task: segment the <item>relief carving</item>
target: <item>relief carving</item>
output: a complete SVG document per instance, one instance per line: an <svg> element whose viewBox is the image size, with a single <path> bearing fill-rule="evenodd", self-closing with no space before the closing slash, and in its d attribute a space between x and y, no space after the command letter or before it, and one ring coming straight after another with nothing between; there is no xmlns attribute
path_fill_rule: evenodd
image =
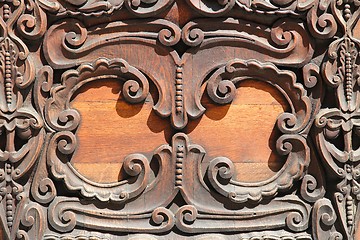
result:
<svg viewBox="0 0 360 240"><path fill-rule="evenodd" d="M172 166L172 171L176 170L176 174L159 174L156 180L148 186L154 189L144 191L144 196L155 194L148 191L154 191L157 196L164 190L158 186L170 182L174 191L168 198L166 202L157 202L156 198L148 198L147 206L155 206L145 209L143 204L142 209L133 207L143 203L143 199L135 199L120 211L113 210L109 204L106 211L98 209L95 204L76 198L57 197L49 206L49 222L58 232L69 232L76 226L89 229L106 230L113 232L132 232L157 233L169 231L175 224L181 230L188 233L225 232L257 230L263 229L263 223L267 222L267 229L275 229L281 227L287 228L292 231L299 232L305 230L308 226L310 210L310 206L302 201L296 196L292 196L274 199L270 203L253 208L237 210L237 211L226 209L219 200L219 196L214 196L202 194L205 198L212 198L204 202L197 201L202 196L196 196L203 191L209 191L209 186L203 182L202 178L193 177L193 173L187 173L186 169L195 169L200 166L206 151L201 146L190 144L189 139L184 133L174 135L172 146L164 145L155 150L158 159L162 158ZM172 201L176 193L180 193L188 205L183 206L174 212L164 207ZM105 204L109 200L114 201L114 199L97 198ZM192 192L194 187L199 187L198 191ZM205 203L217 202L217 204L206 205ZM184 165L179 161L180 156ZM173 179L166 179L172 175ZM194 179L196 183L190 184ZM227 218L221 218L227 214Z"/></svg>
<svg viewBox="0 0 360 240"><path fill-rule="evenodd" d="M283 167L274 178L263 182L254 184L242 183L233 180L232 176L234 172L232 161L223 157L214 158L209 164L207 176L213 187L223 195L229 197L232 201L239 202L246 202L247 200L258 201L262 200L262 196L273 196L277 194L278 190L285 189L289 189L292 185L294 179L300 178L307 167L310 159L309 154L309 149L303 136L303 129L308 125L311 118L311 103L309 98L305 95L305 91L302 86L296 83L296 77L291 71L281 71L271 64L262 64L253 60L246 61L238 60L233 60L217 70L209 79L207 83L207 92L210 98L217 103L222 104L230 102L234 97L236 85L241 81L249 79L254 79L267 82L284 94L294 112L281 114L277 120L277 127L284 135L278 138L276 144L276 150L281 155L289 155L288 159ZM221 180L229 182L227 187L219 182Z"/></svg>
<svg viewBox="0 0 360 240"><path fill-rule="evenodd" d="M5 239L175 239L179 238L208 239L320 239L354 239L359 230L360 172L360 161L359 28L360 3L356 0L251 0L116 0L112 1L76 0L16 0L0 2L0 219ZM122 84L121 97L132 106L143 103L151 93L156 97L153 109L158 116L167 120L174 130L170 140L147 154L141 149L120 159L124 176L120 181L111 183L100 183L89 180L74 167L71 161L80 143L77 132L82 123L82 114L71 104L82 86L95 81L104 82L114 80ZM275 153L285 157L285 163L274 176L266 180L252 183L242 182L236 179L235 159L220 156L211 156L206 146L197 145L186 132L189 122L200 119L207 110L201 99L206 96L217 105L231 104L242 81L260 81L279 91L290 108L278 116L274 126L281 133L276 139ZM176 21L176 11L181 22Z"/></svg>
<svg viewBox="0 0 360 240"><path fill-rule="evenodd" d="M341 226L341 233L328 233L336 230L328 230L326 234L335 235L333 234L341 235L347 239L353 239L358 223L358 203L359 195L358 170L359 150L356 146L358 132L358 113L359 109L358 88L358 80L359 76L358 69L358 40L353 37L353 29L358 20L359 10L357 1L351 1L337 2L330 2L332 14L336 17L339 29L343 35L339 38L333 40L329 46L322 68L322 72L325 82L329 87L334 89L334 93L336 101L333 105L327 108L321 109L315 119L315 139L319 149L330 179L336 182L336 188L330 190L333 195L333 205L337 211L338 222ZM332 214L335 222L336 215Z"/></svg>
<svg viewBox="0 0 360 240"><path fill-rule="evenodd" d="M86 197L94 197L102 201L125 201L138 195L145 189L148 177L149 168L149 163L147 158L140 154L133 154L124 159L123 168L130 177L137 177L136 181L129 184L127 180L114 184L98 184L84 179L66 160L75 150L77 143L76 137L73 132L80 123L80 115L76 110L71 108L69 102L73 94L84 84L101 79L113 79L124 81L122 94L125 100L134 103L143 101L149 92L149 84L147 79L139 70L129 65L125 60L119 59L109 60L100 58L91 64L83 64L76 70L69 70L62 75L62 84L53 86L49 100L45 103L44 113L47 124L56 132L50 139L47 154L47 163L54 177L58 179L63 179L69 190L80 190L81 194Z"/></svg>
<svg viewBox="0 0 360 240"><path fill-rule="evenodd" d="M125 8L131 13L139 17L147 17L154 16L168 8L174 3L174 0L123 0L107 1L103 0L99 1L89 0L70 0L62 1L40 0L39 3L42 8L50 13L55 14L59 16L74 15L74 16L81 15L88 17L94 16L109 15L120 9Z"/></svg>
<svg viewBox="0 0 360 240"><path fill-rule="evenodd" d="M41 150L44 138L43 120L33 106L32 101L34 95L31 89L35 78L35 67L28 47L24 41L28 39L37 40L43 35L46 29L46 16L36 2L32 1L10 1L1 4L2 14L0 21L1 36L0 42L0 134L3 148L0 149L0 191L1 211L0 218L4 234L7 238L12 239L25 234L18 230L21 213L24 209L24 204L28 197L29 181L29 175ZM16 34L20 34L21 38Z"/></svg>

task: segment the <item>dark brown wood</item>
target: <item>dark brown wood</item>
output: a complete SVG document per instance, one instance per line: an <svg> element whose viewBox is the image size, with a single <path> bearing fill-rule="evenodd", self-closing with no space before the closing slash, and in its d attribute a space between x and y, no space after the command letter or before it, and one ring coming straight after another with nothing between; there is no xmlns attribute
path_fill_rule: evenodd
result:
<svg viewBox="0 0 360 240"><path fill-rule="evenodd" d="M0 2L0 219L3 239L83 239L190 239L297 240L360 239L360 163L360 72L359 68L360 28L360 2L356 0L123 0L10 0Z"/></svg>

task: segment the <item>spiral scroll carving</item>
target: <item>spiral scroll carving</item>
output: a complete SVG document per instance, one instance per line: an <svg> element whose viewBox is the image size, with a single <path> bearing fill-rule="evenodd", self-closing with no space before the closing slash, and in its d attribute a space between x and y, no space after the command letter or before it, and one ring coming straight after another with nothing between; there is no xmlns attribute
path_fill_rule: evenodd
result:
<svg viewBox="0 0 360 240"><path fill-rule="evenodd" d="M302 181L301 190L301 195L305 200L310 202L314 202L319 199L325 196L325 189L323 185L318 186L318 183L315 177L309 174L308 174L306 175L305 175Z"/></svg>
<svg viewBox="0 0 360 240"><path fill-rule="evenodd" d="M288 99L294 99L290 103L296 111L289 113L284 113L278 117L277 123L280 130L285 133L289 133L301 131L309 122L310 114L310 99L305 95L305 91L301 85L295 83L295 75L291 72L283 71L279 71L274 65L266 63L264 64L254 60L245 61L239 60L234 60L229 62L223 67L217 70L209 79L207 83L207 92L210 98L217 103L224 104L231 102L235 96L236 84L242 81L255 78L273 85L283 92L285 90ZM298 103L296 99L301 99ZM288 81L288 85L284 83ZM303 109L307 113L305 115Z"/></svg>
<svg viewBox="0 0 360 240"><path fill-rule="evenodd" d="M196 10L203 14L207 16L214 17L225 14L227 12L231 10L234 6L236 2L236 0L218 0L214 1L202 0L201 1L195 0L187 0L188 4Z"/></svg>
<svg viewBox="0 0 360 240"><path fill-rule="evenodd" d="M174 238L266 240L353 239L359 226L360 172L360 107L359 34L360 2L355 0L139 0L11 0L0 2L0 216L4 239L168 239ZM155 134L164 132L164 144L154 149L139 149L118 159L122 176L117 182L103 183L91 181L80 173L72 162L82 141L78 132L82 127L82 113L72 105L85 85L94 81L110 81L118 81L121 86L120 97L136 110L149 103L157 117L151 113L144 125ZM219 108L226 114L236 98L243 81L257 81L278 91L288 108L273 123L275 142L272 151L286 161L271 178L256 182L240 182L237 178L238 160L227 157L227 142L214 138L215 149L192 136L207 137L207 131L192 131L208 120L217 122L222 115L211 116L210 107ZM154 124L158 117L164 120L165 130ZM96 144L100 141L89 134L88 139ZM92 123L108 126L94 117ZM125 136L119 140L131 144L130 140ZM235 142L238 133L229 131ZM114 154L113 146L109 146L109 154ZM143 128L132 130L140 135ZM240 124L237 118L230 124ZM223 151L216 155L216 147Z"/></svg>
<svg viewBox="0 0 360 240"><path fill-rule="evenodd" d="M293 135L283 135L278 140L276 146L280 155L290 155L287 161L282 170L279 171L276 176L268 180L258 183L250 184L252 183L242 183L232 179L234 172L234 167L232 161L227 158L219 157L212 160L209 165L207 172L207 176L212 186L221 194L227 197L232 201L239 203L243 203L250 200L256 202L261 201L264 197L275 196L280 190L289 189L292 185L294 180L301 177L303 169L308 166L309 150L301 136ZM292 158L295 152L300 153L298 157ZM296 162L300 159L304 159L300 162ZM294 174L290 176L289 171Z"/></svg>
<svg viewBox="0 0 360 240"><path fill-rule="evenodd" d="M131 198L138 196L146 187L150 170L148 158L141 154L135 154L127 156L124 160L123 168L128 175L132 177L137 177L136 181L124 180L118 183L106 184L95 183L87 179L80 174L70 165L66 163L69 159L69 157L74 151L76 147L76 137L71 131L62 131L54 135L50 141L50 147L51 151L48 152L48 163L54 176L58 179L63 181L69 190L79 190L82 196L90 198L94 197L101 201L106 201L123 202Z"/></svg>
<svg viewBox="0 0 360 240"><path fill-rule="evenodd" d="M334 209L331 203L328 199L319 199L315 204L314 208L313 217L313 228L314 236L316 239L320 239L324 237L326 237L329 239L343 239L343 237L341 233L337 232L335 227L334 224L336 221L337 217Z"/></svg>

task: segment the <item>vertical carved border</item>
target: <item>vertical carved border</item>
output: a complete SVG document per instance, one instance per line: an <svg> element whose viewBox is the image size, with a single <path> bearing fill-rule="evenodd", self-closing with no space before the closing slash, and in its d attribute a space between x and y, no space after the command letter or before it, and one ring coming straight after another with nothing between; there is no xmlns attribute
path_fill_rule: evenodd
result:
<svg viewBox="0 0 360 240"><path fill-rule="evenodd" d="M196 14L207 19L193 19L182 28L162 18L163 14L178 3L173 0L104 1L84 0L76 1L16 0L0 2L0 135L3 142L0 146L0 218L6 239L61 239L61 235L72 237L78 228L116 233L165 233L176 227L187 234L210 232L223 232L236 233L260 231L264 224L275 232L281 227L292 239L353 239L359 226L360 174L360 142L359 47L360 42L355 33L360 13L358 0L260 1L229 0L225 1L189 0L184 1ZM195 144L183 133L174 134L172 144L165 144L154 150L152 156L135 153L124 158L124 168L128 178L115 184L102 184L89 181L73 168L69 160L76 147L76 130L81 122L79 113L70 107L70 99L77 89L88 82L108 78L122 81L125 100L131 103L142 102L149 93L149 81L155 85L160 97L153 109L163 118L169 117L173 128L181 132L191 120L202 116L206 110L201 104L199 91L205 83L207 95L219 105L232 102L237 82L255 77L272 85L285 94L292 110L278 117L277 124L283 135L278 140L277 151L289 157L286 164L274 178L255 184L240 183L232 178L233 169L231 160L220 156L212 160L206 159L206 149ZM151 65L145 66L125 50L119 50L119 58L106 58L114 44L140 46L136 51L157 52L149 60L160 60L165 71L156 72ZM88 17L111 18L111 14L125 13L139 19L128 21L115 21L101 25L89 26L84 19ZM315 171L307 165L317 164L313 140L321 159L327 182L336 183L325 186L321 166ZM168 208L178 193L185 203L175 211ZM154 199L156 195L164 196L160 202L149 202L145 208L138 196ZM151 160L159 166L159 172L155 179L149 179ZM210 50L214 53L213 62L204 67L200 66ZM235 50L233 56L221 55L222 47ZM315 45L322 41L330 45L324 52ZM266 239L270 236L252 236L246 233L244 239ZM188 48L181 56L176 50L179 43ZM54 70L63 72L61 80L54 78ZM270 20L265 23L249 14ZM311 220L311 236L302 234L309 229ZM326 102L329 96L335 98L335 102ZM206 164L206 171L200 168L200 164ZM52 26L47 26L49 15L51 20ZM230 203L238 209L228 209ZM285 235L279 235L277 239L286 239Z"/></svg>

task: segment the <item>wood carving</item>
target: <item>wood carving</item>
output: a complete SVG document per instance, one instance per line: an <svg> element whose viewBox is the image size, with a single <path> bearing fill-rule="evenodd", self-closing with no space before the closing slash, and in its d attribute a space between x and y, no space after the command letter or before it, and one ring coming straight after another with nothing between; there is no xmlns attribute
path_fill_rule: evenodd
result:
<svg viewBox="0 0 360 240"><path fill-rule="evenodd" d="M360 2L356 0L130 0L14 0L0 2L0 217L3 239L102 239L184 239L303 240L356 239L360 237L360 92L360 24ZM147 152L141 148L126 156L119 156L109 147L109 154L116 156L121 164L119 181L110 183L91 181L74 166L73 160L82 141L78 136L84 116L72 103L82 92L83 87L95 82L104 84L112 80L121 85L119 97L135 108L150 102L154 112L168 123L172 131L162 144ZM207 113L206 98L218 107L231 105L236 99L237 91L245 81L262 83L280 93L288 107L273 124L275 135L274 154L279 162L284 158L284 164L273 176L263 181L243 182L238 179L235 164L239 159L226 156L226 142L219 141L225 152L214 157L207 145L192 139L189 123L200 121ZM94 127L108 124L94 119ZM249 126L257 128L256 124L249 122Z"/></svg>
<svg viewBox="0 0 360 240"><path fill-rule="evenodd" d="M335 93L336 103L328 108L321 110L318 114L315 121L316 130L314 134L319 149L331 179L336 179L336 188L332 190L333 196L333 200L338 212L339 224L341 224L343 236L352 240L358 223L358 213L359 185L358 180L359 176L358 172L359 148L355 146L358 141L358 118L359 100L357 96L358 92L358 80L359 76L358 69L358 45L357 40L353 38L352 30L358 18L359 11L357 2L347 2L342 6L344 11L340 11L338 3L332 12L338 19L339 24L342 28L343 36L330 44L327 54L328 58L323 64L323 73L325 82L331 87L335 89ZM342 142L344 146L337 146L333 144L336 139Z"/></svg>

